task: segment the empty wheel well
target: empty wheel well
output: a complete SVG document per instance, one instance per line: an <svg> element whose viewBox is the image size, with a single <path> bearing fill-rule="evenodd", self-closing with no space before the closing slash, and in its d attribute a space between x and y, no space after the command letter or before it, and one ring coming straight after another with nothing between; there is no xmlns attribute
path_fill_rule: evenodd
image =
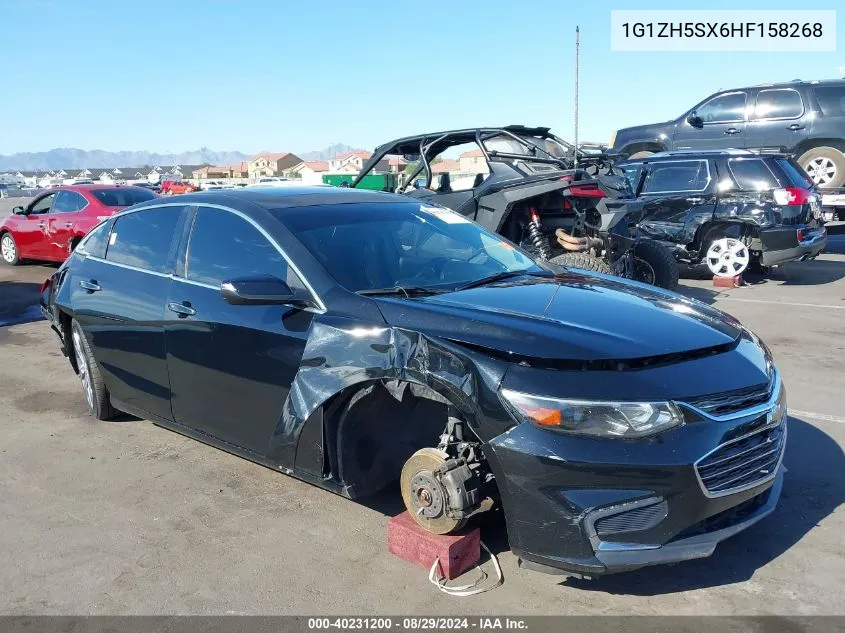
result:
<svg viewBox="0 0 845 633"><path fill-rule="evenodd" d="M403 381L377 381L338 396L324 408L324 438L329 470L343 486L347 495L353 498L366 496L380 491L398 479L405 461L420 448L436 446L447 422L449 404L447 400L429 388Z"/></svg>
<svg viewBox="0 0 845 633"><path fill-rule="evenodd" d="M634 143L624 146L621 150L622 154L629 156L638 152L646 151L651 152L660 152L665 151L666 148L662 145L656 142L637 142L639 143Z"/></svg>
<svg viewBox="0 0 845 633"><path fill-rule="evenodd" d="M837 138L815 138L811 139L808 139L796 145L793 151L793 155L797 159L803 154L812 149L819 147L832 147L844 153L845 153L845 139Z"/></svg>
<svg viewBox="0 0 845 633"><path fill-rule="evenodd" d="M78 365L73 346L72 339L71 317L66 312L59 310L59 326L61 330L65 350L67 357L75 372L78 372Z"/></svg>

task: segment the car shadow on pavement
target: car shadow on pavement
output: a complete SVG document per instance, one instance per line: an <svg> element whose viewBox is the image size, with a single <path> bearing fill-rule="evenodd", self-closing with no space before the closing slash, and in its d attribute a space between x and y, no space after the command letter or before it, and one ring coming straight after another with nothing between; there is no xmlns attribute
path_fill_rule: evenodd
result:
<svg viewBox="0 0 845 633"><path fill-rule="evenodd" d="M652 596L732 584L749 580L757 570L779 557L836 510L845 499L845 457L841 446L822 430L804 420L789 416L788 441L784 461L787 471L781 498L774 512L743 532L719 544L711 557L667 566L656 566L591 580L568 578L560 584L588 591L620 595Z"/></svg>
<svg viewBox="0 0 845 633"><path fill-rule="evenodd" d="M828 259L819 259L811 261L791 263L774 269L767 274L767 280L781 286L818 285L833 283L845 277L845 261L836 261Z"/></svg>
<svg viewBox="0 0 845 633"><path fill-rule="evenodd" d="M0 327L33 321L43 318L40 311L39 303L40 284L36 283L12 281L0 281Z"/></svg>

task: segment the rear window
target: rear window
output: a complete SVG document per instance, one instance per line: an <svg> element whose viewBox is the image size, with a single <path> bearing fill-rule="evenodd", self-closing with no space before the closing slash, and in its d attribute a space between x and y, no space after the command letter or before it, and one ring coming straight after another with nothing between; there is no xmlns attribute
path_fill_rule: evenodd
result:
<svg viewBox="0 0 845 633"><path fill-rule="evenodd" d="M140 188L118 188L114 189L94 189L90 192L96 197L98 201L106 206L115 207L126 207L156 198L156 195L148 189Z"/></svg>
<svg viewBox="0 0 845 633"><path fill-rule="evenodd" d="M169 255L175 231L181 216L182 207L160 207L133 212L118 217L115 221L106 252L106 260L159 273L167 273Z"/></svg>
<svg viewBox="0 0 845 633"><path fill-rule="evenodd" d="M818 86L814 88L814 93L822 112L826 116L845 116L845 86Z"/></svg>
<svg viewBox="0 0 845 633"><path fill-rule="evenodd" d="M815 185L812 180L800 166L791 159L785 158L778 158L774 160L784 172L790 182L793 186L807 189L811 188Z"/></svg>
<svg viewBox="0 0 845 633"><path fill-rule="evenodd" d="M763 160L757 159L729 159L728 164L729 168L740 189L750 191L758 191L775 189L780 186L771 170L769 169Z"/></svg>
<svg viewBox="0 0 845 633"><path fill-rule="evenodd" d="M705 191L710 181L709 168L707 160L687 160L685 161L662 162L652 163L649 167L649 174L643 188L643 193L659 193Z"/></svg>

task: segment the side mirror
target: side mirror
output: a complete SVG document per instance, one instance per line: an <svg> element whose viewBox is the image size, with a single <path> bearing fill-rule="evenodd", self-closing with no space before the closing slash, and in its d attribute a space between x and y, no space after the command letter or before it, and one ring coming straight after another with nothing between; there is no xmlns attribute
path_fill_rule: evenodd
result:
<svg viewBox="0 0 845 633"><path fill-rule="evenodd" d="M703 127L703 120L693 111L688 115L686 119L687 123L693 127L699 128Z"/></svg>
<svg viewBox="0 0 845 633"><path fill-rule="evenodd" d="M24 207L20 206L17 206L12 209L12 213L16 215L24 215L25 211Z"/></svg>
<svg viewBox="0 0 845 633"><path fill-rule="evenodd" d="M300 307L310 306L311 302L300 297L282 280L274 276L264 275L265 276L245 277L224 281L221 285L220 293L224 300L233 305L288 305Z"/></svg>

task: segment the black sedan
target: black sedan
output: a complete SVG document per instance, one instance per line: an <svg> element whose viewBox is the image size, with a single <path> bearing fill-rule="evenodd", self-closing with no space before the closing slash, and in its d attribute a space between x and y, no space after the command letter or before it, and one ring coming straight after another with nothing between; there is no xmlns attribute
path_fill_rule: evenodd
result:
<svg viewBox="0 0 845 633"><path fill-rule="evenodd" d="M452 211L392 194L320 187L207 192L154 200L128 209L97 226L44 285L41 304L82 384L92 414L100 420L125 411L351 498L365 497L398 481L407 508L419 524L438 534L460 529L470 517L498 503L504 510L511 546L526 567L592 575L710 555L717 543L771 513L780 495L786 431L785 393L766 345L729 316L669 292L599 274L589 275L537 262L519 248Z"/></svg>

